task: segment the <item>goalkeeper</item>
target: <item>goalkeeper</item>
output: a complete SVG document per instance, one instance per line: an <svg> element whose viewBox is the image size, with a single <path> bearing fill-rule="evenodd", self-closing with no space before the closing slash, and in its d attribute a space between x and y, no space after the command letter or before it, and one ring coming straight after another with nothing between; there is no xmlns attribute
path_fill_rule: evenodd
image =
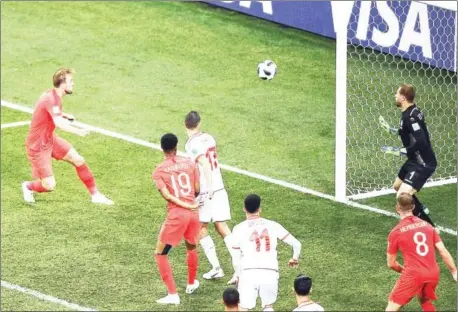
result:
<svg viewBox="0 0 458 312"><path fill-rule="evenodd" d="M403 155L407 156L407 160L402 166L394 183L394 188L397 192L397 197L402 193L407 193L413 196L415 203L413 214L422 219L435 226L429 216L429 211L418 199L414 194L420 191L423 186L436 170L437 164L436 157L431 145L429 132L428 132L423 113L419 109L414 102L415 94L415 90L413 86L408 84L401 84L397 91L395 96L396 106L400 108L402 112L399 129L393 128L380 116L379 121L383 129L390 134L398 134L402 140L403 148L387 146L382 147L382 152L399 156Z"/></svg>

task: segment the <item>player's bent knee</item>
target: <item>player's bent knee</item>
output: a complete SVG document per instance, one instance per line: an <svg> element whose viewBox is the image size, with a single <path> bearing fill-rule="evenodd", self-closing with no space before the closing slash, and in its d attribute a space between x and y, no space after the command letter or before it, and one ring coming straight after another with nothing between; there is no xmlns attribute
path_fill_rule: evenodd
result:
<svg viewBox="0 0 458 312"><path fill-rule="evenodd" d="M73 162L72 163L76 166L78 167L84 164L85 162L85 158L78 154L77 153L73 159Z"/></svg>
<svg viewBox="0 0 458 312"><path fill-rule="evenodd" d="M196 249L196 245L194 244L188 243L190 242L185 241L186 249L188 250L192 250Z"/></svg>
<svg viewBox="0 0 458 312"><path fill-rule="evenodd" d="M41 183L43 187L44 188L49 191L53 191L55 189L56 185L56 181L54 177L52 176L53 177L49 177L42 179Z"/></svg>
<svg viewBox="0 0 458 312"><path fill-rule="evenodd" d="M171 245L167 244L166 244L162 250L158 250L160 249L156 248L156 254L159 255L167 255L172 247Z"/></svg>

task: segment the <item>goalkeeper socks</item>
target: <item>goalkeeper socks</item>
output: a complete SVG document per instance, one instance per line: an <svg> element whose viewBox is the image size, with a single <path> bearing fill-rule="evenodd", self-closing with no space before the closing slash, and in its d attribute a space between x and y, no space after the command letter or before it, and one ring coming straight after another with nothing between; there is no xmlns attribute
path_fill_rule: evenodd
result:
<svg viewBox="0 0 458 312"><path fill-rule="evenodd" d="M197 273L198 265L198 258L197 249L192 249L194 250L187 250L187 256L188 276L188 285L192 285L194 284Z"/></svg>
<svg viewBox="0 0 458 312"><path fill-rule="evenodd" d="M27 183L27 188L31 191L37 192L39 193L44 192L48 192L50 191L43 187L41 180L36 180Z"/></svg>
<svg viewBox="0 0 458 312"><path fill-rule="evenodd" d="M435 312L436 310L435 306L433 304L430 300L425 301L427 302L421 302L421 305L422 311Z"/></svg>
<svg viewBox="0 0 458 312"><path fill-rule="evenodd" d="M216 254L216 251L214 243L212 239L209 235L208 235L201 239L200 238L200 243L204 251L204 252L213 268L214 269L218 269L220 268L220 264Z"/></svg>
<svg viewBox="0 0 458 312"><path fill-rule="evenodd" d="M414 215L427 222L433 226L434 227L436 226L429 216L427 210L425 210L425 206L422 204L421 203L416 196L417 195L413 195L414 203L415 201L415 206L413 212Z"/></svg>
<svg viewBox="0 0 458 312"><path fill-rule="evenodd" d="M166 255L160 255L156 254L155 257L162 280L166 286L169 294L177 294L176 286L174 280L171 268L168 260L168 256Z"/></svg>
<svg viewBox="0 0 458 312"><path fill-rule="evenodd" d="M83 182L90 193L92 195L94 195L97 191L97 190L94 177L91 171L85 162L83 165L79 166L75 166L76 171L78 176L82 182Z"/></svg>

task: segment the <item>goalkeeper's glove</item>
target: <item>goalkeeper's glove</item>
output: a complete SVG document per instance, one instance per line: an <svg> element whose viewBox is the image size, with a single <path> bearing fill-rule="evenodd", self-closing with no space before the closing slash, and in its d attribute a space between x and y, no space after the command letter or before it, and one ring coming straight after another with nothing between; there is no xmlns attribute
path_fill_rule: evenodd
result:
<svg viewBox="0 0 458 312"><path fill-rule="evenodd" d="M383 117L384 116L379 116L379 122L381 126L384 130L386 132L389 134L398 134L398 129L390 126L385 120Z"/></svg>
<svg viewBox="0 0 458 312"><path fill-rule="evenodd" d="M381 148L382 152L389 154L391 154L397 156L402 156L407 155L407 152L405 148L401 148L389 146L382 146Z"/></svg>

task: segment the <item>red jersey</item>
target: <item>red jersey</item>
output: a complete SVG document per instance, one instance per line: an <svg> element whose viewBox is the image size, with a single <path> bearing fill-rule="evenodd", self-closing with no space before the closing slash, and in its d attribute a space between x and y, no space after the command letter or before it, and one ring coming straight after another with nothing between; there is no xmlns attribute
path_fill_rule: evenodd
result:
<svg viewBox="0 0 458 312"><path fill-rule="evenodd" d="M46 92L41 96L36 105L33 113L30 128L26 140L26 145L28 149L34 152L40 152L52 148L53 142L53 133L55 129L53 118L58 116L62 116L62 106L60 97L56 93L54 89L53 89Z"/></svg>
<svg viewBox="0 0 458 312"><path fill-rule="evenodd" d="M396 254L399 250L403 256L404 264L404 269L403 274L411 274L420 275L426 277L439 275L439 267L436 260L435 244L441 241L440 237L432 226L428 223L415 216L410 216L400 221L396 227L389 233L388 242L387 253L392 254Z"/></svg>
<svg viewBox="0 0 458 312"><path fill-rule="evenodd" d="M181 200L188 203L192 203L195 198L195 182L199 180L199 172L196 164L191 159L178 156L173 156L166 159L160 164L155 169L152 176L155 183L158 189L161 189L165 186L170 193ZM173 208L183 208L169 201L167 206L169 210Z"/></svg>

